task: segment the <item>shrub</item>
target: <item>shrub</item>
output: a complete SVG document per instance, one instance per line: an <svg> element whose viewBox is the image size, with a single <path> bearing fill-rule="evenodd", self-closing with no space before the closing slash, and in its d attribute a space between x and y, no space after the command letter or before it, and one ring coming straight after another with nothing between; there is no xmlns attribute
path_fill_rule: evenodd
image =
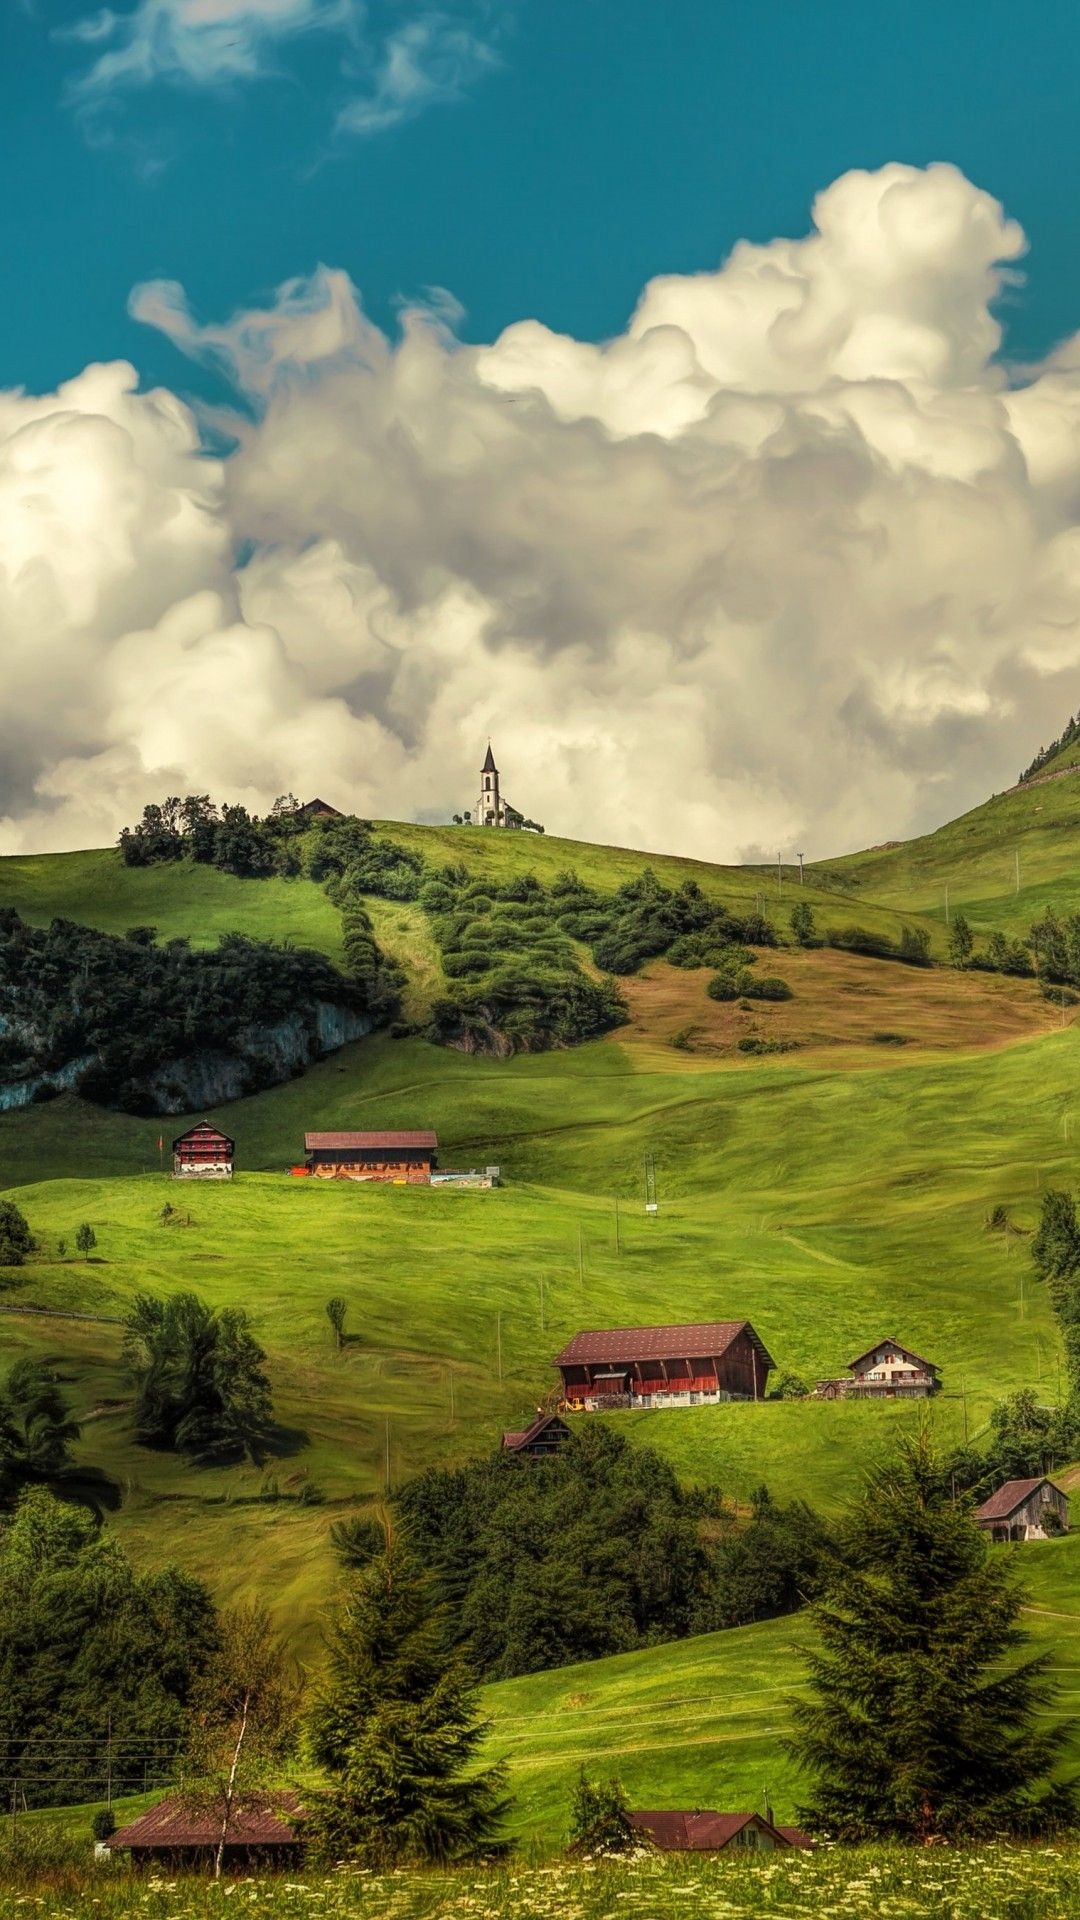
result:
<svg viewBox="0 0 1080 1920"><path fill-rule="evenodd" d="M796 1049L796 1043L789 1040L782 1040L749 1035L738 1039L737 1046L739 1051L748 1055L765 1055L782 1053Z"/></svg>
<svg viewBox="0 0 1080 1920"><path fill-rule="evenodd" d="M0 1201L0 1266L14 1267L23 1265L27 1254L33 1249L34 1244L28 1223L18 1207L11 1201Z"/></svg>

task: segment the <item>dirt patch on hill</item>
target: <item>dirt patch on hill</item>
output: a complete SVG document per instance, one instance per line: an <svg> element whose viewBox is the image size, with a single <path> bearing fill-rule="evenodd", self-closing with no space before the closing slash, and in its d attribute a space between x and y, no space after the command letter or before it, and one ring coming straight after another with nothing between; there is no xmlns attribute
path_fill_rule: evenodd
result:
<svg viewBox="0 0 1080 1920"><path fill-rule="evenodd" d="M842 1048L856 1049L876 1064L901 1063L915 1051L967 1051L1005 1046L1061 1027L1062 1010L1044 1000L1035 981L941 968L921 969L825 949L804 952L761 953L755 971L782 976L795 996L784 1002L721 1003L707 997L707 970L684 971L655 961L642 974L619 982L630 1011L630 1025L612 1037L637 1048L662 1048L670 1064L680 1055L698 1065L703 1056L738 1063L756 1058L739 1050L742 1038L788 1045L794 1062ZM1067 1007L1064 1020L1071 1022L1075 1012Z"/></svg>

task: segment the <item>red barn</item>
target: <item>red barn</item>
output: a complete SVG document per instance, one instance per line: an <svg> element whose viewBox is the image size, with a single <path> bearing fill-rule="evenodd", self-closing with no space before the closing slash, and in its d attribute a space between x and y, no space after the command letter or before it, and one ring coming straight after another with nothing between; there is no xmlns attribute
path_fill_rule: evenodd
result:
<svg viewBox="0 0 1080 1920"><path fill-rule="evenodd" d="M428 1183L436 1163L437 1135L433 1130L366 1132L359 1131L311 1132L305 1134L306 1169L309 1173L322 1177L405 1183Z"/></svg>
<svg viewBox="0 0 1080 1920"><path fill-rule="evenodd" d="M762 1399L774 1361L748 1320L589 1331L578 1333L553 1362L562 1374L564 1399L569 1406L591 1410L615 1406L666 1407L730 1400Z"/></svg>
<svg viewBox="0 0 1080 1920"><path fill-rule="evenodd" d="M232 1178L235 1142L223 1132L204 1120L173 1140L173 1177L199 1177Z"/></svg>
<svg viewBox="0 0 1080 1920"><path fill-rule="evenodd" d="M220 1841L221 1815L216 1809L192 1810L180 1795L169 1796L111 1835L104 1845L110 1852L125 1852L131 1864L172 1870L180 1867L205 1870L213 1861ZM224 1851L224 1865L249 1869L256 1865L296 1865L303 1849L295 1826L303 1811L295 1794L284 1789L238 1805L234 1811Z"/></svg>

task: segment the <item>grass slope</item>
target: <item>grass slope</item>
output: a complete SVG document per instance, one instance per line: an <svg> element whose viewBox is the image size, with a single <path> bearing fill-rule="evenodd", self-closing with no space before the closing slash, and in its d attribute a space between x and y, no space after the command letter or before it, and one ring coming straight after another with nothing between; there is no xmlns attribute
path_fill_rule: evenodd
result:
<svg viewBox="0 0 1080 1920"><path fill-rule="evenodd" d="M487 1751L509 1763L516 1833L552 1846L565 1836L570 1795L577 1770L620 1775L633 1806L759 1808L766 1789L778 1820L794 1822L805 1787L782 1744L789 1725L788 1703L801 1686L810 1624L797 1616L492 1685L484 1691L484 1705L493 1722ZM1037 1649L1049 1649L1060 1695L1054 1716L1074 1719L1073 1764L1080 1764L1080 1565L1080 1532L1061 1540L1000 1549L1015 1559L1031 1598L1023 1620Z"/></svg>
<svg viewBox="0 0 1080 1920"><path fill-rule="evenodd" d="M1066 773L1000 794L929 835L818 863L807 869L817 883L846 894L861 919L864 899L903 912L933 917L944 935L945 889L948 885L950 910L962 909L976 928L1022 934L1049 904L1062 913L1080 908L1080 773Z"/></svg>

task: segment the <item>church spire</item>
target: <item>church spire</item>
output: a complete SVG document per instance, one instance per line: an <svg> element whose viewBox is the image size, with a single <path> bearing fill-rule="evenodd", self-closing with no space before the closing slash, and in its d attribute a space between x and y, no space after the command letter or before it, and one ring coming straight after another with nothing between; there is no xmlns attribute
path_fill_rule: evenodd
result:
<svg viewBox="0 0 1080 1920"><path fill-rule="evenodd" d="M493 756L491 744L489 740L485 759L482 768L482 773L492 773L497 770Z"/></svg>

